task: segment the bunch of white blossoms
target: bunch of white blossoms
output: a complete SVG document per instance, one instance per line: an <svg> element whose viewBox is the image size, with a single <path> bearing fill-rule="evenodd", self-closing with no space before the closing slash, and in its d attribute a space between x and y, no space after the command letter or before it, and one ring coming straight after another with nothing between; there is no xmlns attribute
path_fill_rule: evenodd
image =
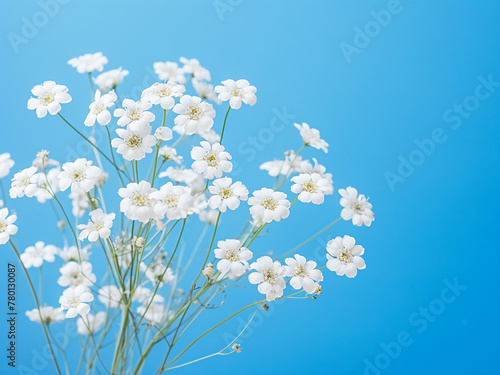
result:
<svg viewBox="0 0 500 375"><path fill-rule="evenodd" d="M265 245L253 246L254 241L263 241L272 226L280 225L295 213L295 204L312 204L303 209L315 210L320 205L328 204L327 215L332 211L327 199L334 193L332 174L316 158L304 159L305 152L328 152L328 143L322 139L319 131L305 123L295 125L299 147L284 152L283 158L262 163L260 167L274 179L273 185L256 185L248 167L243 175L233 171L233 152L238 147L224 142L224 132L246 131L235 124L242 118L233 110L244 111L257 103L256 88L244 79L227 79L214 87L210 72L195 59L181 58L179 62L158 62L153 65L159 81L144 89L140 97L118 100L122 82L129 72L121 68L102 72L109 59L99 53L72 58L68 63L80 73L89 74L92 94L86 117L67 120L61 106L72 99L66 86L47 81L34 87L27 106L40 117L57 114L64 124L75 130L93 149L93 160L83 157L61 163L50 158L47 150L40 151L31 164L13 174L9 192L10 199L35 197L39 203L51 202L61 220L57 224L63 237L53 245L40 241L28 243L22 253L15 238L17 215L7 208L9 201L0 201L0 245L10 244L20 261L32 287L36 308L25 313L29 319L42 325L58 372L63 349L58 355L52 350L53 340L46 329L48 325L72 318L78 333L88 337L81 356L86 359L88 371L116 373L131 366L134 374L139 373L154 346L166 343L168 347L158 373L177 366L177 361L194 342L172 360L169 356L180 335L198 325L190 324L204 311L221 305L220 299L232 285L241 281L257 285L253 293L265 295L261 301L251 300L247 307L267 308L265 302L293 297L302 293L303 298L315 299L321 292L325 269L352 278L364 267L363 248L350 236L338 236L328 242L322 259L313 259L307 244L342 219L358 226L370 226L374 219L371 202L351 186L340 190L341 216L309 238L293 249L273 257L277 251L264 252ZM34 268L57 271L59 301L44 300L30 280ZM9 153L0 155L0 182L11 174L14 163ZM98 354L107 336L115 346L113 358L100 358ZM240 353L242 347L233 341L218 354ZM288 240L294 239L303 233L292 228ZM223 106L222 116L216 116L217 106ZM235 228L241 216L243 229ZM307 218L322 217L315 214Z"/></svg>

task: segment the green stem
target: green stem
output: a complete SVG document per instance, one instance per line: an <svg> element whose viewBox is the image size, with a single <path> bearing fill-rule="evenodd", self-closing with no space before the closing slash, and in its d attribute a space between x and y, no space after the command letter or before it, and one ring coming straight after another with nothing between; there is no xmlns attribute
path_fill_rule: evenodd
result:
<svg viewBox="0 0 500 375"><path fill-rule="evenodd" d="M229 106L225 116L222 129L220 139L220 144L222 144L222 141L225 129L227 119L229 112L231 108L230 106Z"/></svg>
<svg viewBox="0 0 500 375"><path fill-rule="evenodd" d="M151 187L153 187L155 182L156 174L157 163L159 152L159 150L161 146L162 140L159 140L159 141L156 147L156 151L154 163L153 174L151 185ZM166 126L165 125L166 117L166 109L164 109L164 113L162 127Z"/></svg>

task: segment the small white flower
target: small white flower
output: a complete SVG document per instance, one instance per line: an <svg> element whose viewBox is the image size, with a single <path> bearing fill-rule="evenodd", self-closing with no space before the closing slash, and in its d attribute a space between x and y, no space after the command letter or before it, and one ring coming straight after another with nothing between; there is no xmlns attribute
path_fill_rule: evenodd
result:
<svg viewBox="0 0 500 375"><path fill-rule="evenodd" d="M319 164L317 160L314 158L312 159L314 162L314 167L311 163L305 162L308 163L307 165L302 172L306 173L316 173L320 174L323 178L327 179L328 183L328 188L324 193L325 195L329 195L333 194L334 189L333 188L333 183L332 174L330 173L326 173L326 167L322 165Z"/></svg>
<svg viewBox="0 0 500 375"><path fill-rule="evenodd" d="M202 210L199 215L199 219L204 222L205 222L210 225L215 225L216 222L218 217L219 211L217 210Z"/></svg>
<svg viewBox="0 0 500 375"><path fill-rule="evenodd" d="M171 161L172 161L178 164L181 164L183 157L181 156L177 156L177 151L174 147L165 146L159 149L159 156L161 156L162 157L164 162Z"/></svg>
<svg viewBox="0 0 500 375"><path fill-rule="evenodd" d="M122 295L120 291L116 286L112 285L105 285L100 288L98 292L98 297L99 301L103 303L107 307L111 308L115 308L119 306L122 302Z"/></svg>
<svg viewBox="0 0 500 375"><path fill-rule="evenodd" d="M77 57L73 58L68 61L68 64L77 69L77 73L92 73L93 71L97 71L102 72L104 65L108 63L108 59L100 52L92 54L87 54Z"/></svg>
<svg viewBox="0 0 500 375"><path fill-rule="evenodd" d="M94 78L93 77L94 82L98 87L101 92L107 92L108 90L116 88L116 86L122 82L125 76L129 75L129 71L123 70L120 66L120 68L101 73L101 74Z"/></svg>
<svg viewBox="0 0 500 375"><path fill-rule="evenodd" d="M114 138L111 143L112 147L117 148L117 153L123 155L124 159L129 161L134 160L140 160L144 158L146 154L153 152L152 147L156 145L156 137L150 134L152 129L148 124L136 131L129 129L116 129L116 133L122 138Z"/></svg>
<svg viewBox="0 0 500 375"><path fill-rule="evenodd" d="M55 256L59 250L55 246L51 245L45 245L45 243L39 240L34 246L30 246L26 248L24 252L20 256L23 263L26 268L37 267L35 268L41 267L44 261L51 263L55 261Z"/></svg>
<svg viewBox="0 0 500 375"><path fill-rule="evenodd" d="M159 304L154 303L148 306L146 305L142 305L137 308L137 312L140 316L144 316L144 318L149 324L154 325L158 325L164 321L167 317L166 311L164 306Z"/></svg>
<svg viewBox="0 0 500 375"><path fill-rule="evenodd" d="M250 206L250 214L255 217L260 217L264 223L268 223L274 220L279 221L289 216L289 207L291 206L290 202L286 199L287 195L284 193L272 190L272 189L265 188L253 192L253 196L249 198L248 202Z"/></svg>
<svg viewBox="0 0 500 375"><path fill-rule="evenodd" d="M57 166L60 164L57 161L49 158L49 151L45 150L41 150L41 151L37 153L36 158L32 161L32 166L37 168L43 170L50 166Z"/></svg>
<svg viewBox="0 0 500 375"><path fill-rule="evenodd" d="M117 95L113 90L106 94L102 95L100 90L96 90L94 101L89 107L90 111L85 120L84 124L89 127L94 125L96 120L101 125L107 125L111 120L111 113L107 110L114 105L117 99Z"/></svg>
<svg viewBox="0 0 500 375"><path fill-rule="evenodd" d="M57 281L59 285L64 287L68 286L72 287L76 287L80 285L89 286L95 284L96 280L96 276L92 272L92 264L86 261L84 261L80 264L75 261L71 261L63 265L60 269L61 275Z"/></svg>
<svg viewBox="0 0 500 375"><path fill-rule="evenodd" d="M257 261L251 264L251 268L256 271L249 274L249 282L253 284L258 284L258 290L261 294L265 294L268 301L271 301L283 296L283 291L286 286L283 276L285 276L285 269L278 261L274 261L268 256L264 256L257 259Z"/></svg>
<svg viewBox="0 0 500 375"><path fill-rule="evenodd" d="M75 217L79 218L82 217L89 207L89 202L85 192L81 190L79 190L74 193L69 193L69 197L72 201L72 213Z"/></svg>
<svg viewBox="0 0 500 375"><path fill-rule="evenodd" d="M297 254L292 258L287 258L285 261L286 264L285 269L286 276L291 277L290 284L296 290L303 288L308 294L314 294L317 287L316 281L318 282L323 280L322 272L318 269L316 269L317 263L313 261L306 261L306 258Z"/></svg>
<svg viewBox="0 0 500 375"><path fill-rule="evenodd" d="M87 287L83 285L80 285L75 288L69 288L63 291L63 293L59 300L62 309L67 310L66 314L66 318L75 318L79 313L82 317L87 315L90 310L90 306L86 303L93 301L94 298Z"/></svg>
<svg viewBox="0 0 500 375"><path fill-rule="evenodd" d="M5 177L9 174L12 167L14 166L15 162L11 159L11 155L8 153L2 153L4 154L0 154L0 179Z"/></svg>
<svg viewBox="0 0 500 375"><path fill-rule="evenodd" d="M234 210L239 207L241 200L246 201L248 198L248 189L239 181L232 183L232 179L228 177L214 180L213 185L208 187L209 190L212 195L208 200L208 204L213 210L218 208L221 212L225 212L227 208Z"/></svg>
<svg viewBox="0 0 500 375"><path fill-rule="evenodd" d="M251 106L255 104L257 100L255 93L257 91L256 87L250 85L247 80L241 79L235 82L234 80L230 79L222 81L223 86L215 86L215 92L219 94L218 98L223 101L228 101L229 99L229 104L232 109L240 109L242 102Z"/></svg>
<svg viewBox="0 0 500 375"><path fill-rule="evenodd" d="M163 141L167 141L173 138L173 134L171 129L165 126L163 126L158 128L157 128L155 132L155 137L159 140Z"/></svg>
<svg viewBox="0 0 500 375"><path fill-rule="evenodd" d="M117 125L123 127L128 125L130 130L135 131L141 131L148 125L155 120L154 114L148 111L152 106L150 102L138 101L136 102L130 99L124 99L122 105L125 109L119 108L115 109L114 114L115 117L120 117L117 122Z"/></svg>
<svg viewBox="0 0 500 375"><path fill-rule="evenodd" d="M366 268L364 260L360 257L364 252L364 248L359 245L355 245L355 239L347 235L342 238L339 236L331 240L327 244L327 250L328 254L326 255L328 260L326 265L329 270L334 271L340 276L346 275L347 277L352 278L356 276L357 270Z"/></svg>
<svg viewBox="0 0 500 375"><path fill-rule="evenodd" d="M221 104L222 102L217 96L217 94L215 93L213 85L206 82L193 79L192 84L199 97L200 97L204 100L207 100L215 102L217 104Z"/></svg>
<svg viewBox="0 0 500 375"><path fill-rule="evenodd" d="M151 187L150 183L146 181L141 181L139 184L135 183L129 183L126 188L120 188L118 194L123 198L120 204L120 210L131 220L138 220L142 222L147 222L152 219L158 218L153 209L157 201L152 197L152 193L156 192L157 190Z"/></svg>
<svg viewBox="0 0 500 375"><path fill-rule="evenodd" d="M37 168L33 167L30 167L15 174L12 180L12 184L9 194L12 199L22 197L25 195L28 197L33 197L38 187L37 184L38 177L34 175L37 171Z"/></svg>
<svg viewBox="0 0 500 375"><path fill-rule="evenodd" d="M302 123L302 125L295 123L294 125L299 131L304 143L313 147L317 149L321 149L326 153L328 153L328 143L322 139L321 139L319 130L312 128L311 129L307 123Z"/></svg>
<svg viewBox="0 0 500 375"><path fill-rule="evenodd" d="M178 66L178 64L174 62L167 61L165 62L155 62L153 65L154 71L158 76L160 80L169 81L175 82L181 84L185 84L186 80L183 69Z"/></svg>
<svg viewBox="0 0 500 375"><path fill-rule="evenodd" d="M172 108L175 104L174 97L181 97L185 91L185 87L176 83L172 81L165 83L155 83L150 87L148 89L144 90L141 97L141 101L146 101L154 105L160 104L161 108L168 110Z"/></svg>
<svg viewBox="0 0 500 375"><path fill-rule="evenodd" d="M282 175L288 176L293 172L302 173L306 172L310 164L308 161L302 160L301 156L296 155L294 151L290 150L290 151L285 152L285 160L276 160L263 163L260 167L261 170L266 170L270 176L275 177Z"/></svg>
<svg viewBox="0 0 500 375"><path fill-rule="evenodd" d="M153 291L147 288L141 287L137 287L134 292L132 298L133 301L136 301L142 304L147 306L150 302L157 303L162 303L165 301L164 297L158 294L153 294Z"/></svg>
<svg viewBox="0 0 500 375"><path fill-rule="evenodd" d="M89 313L84 317L79 317L77 321L77 330L80 335L94 334L99 331L102 326L106 320L106 312L100 312L95 315Z"/></svg>
<svg viewBox="0 0 500 375"><path fill-rule="evenodd" d="M219 142L220 144L220 135L215 132L215 130L211 129L209 129L209 130L198 133L199 136L205 140L212 144L215 143Z"/></svg>
<svg viewBox="0 0 500 375"><path fill-rule="evenodd" d="M215 251L215 257L220 260L217 264L217 268L221 273L221 277L229 277L230 279L234 279L242 275L247 270L250 268L247 262L249 260L253 257L253 253L245 247L241 247L241 241L234 239L229 239L224 241L218 241L217 246L219 247Z"/></svg>
<svg viewBox="0 0 500 375"><path fill-rule="evenodd" d="M291 181L295 183L291 188L291 191L296 194L299 194L298 199L302 202L307 203L311 202L315 204L320 204L324 202L324 194L330 189L330 185L327 179L323 178L320 174L316 173L309 174L301 174L292 178Z"/></svg>
<svg viewBox="0 0 500 375"><path fill-rule="evenodd" d="M63 164L62 167L63 171L59 175L60 180L59 187L63 192L71 186L71 192L75 193L80 190L88 193L96 184L96 180L102 172L100 168L96 166L92 166L93 162L83 158L75 159L75 162L68 162Z"/></svg>
<svg viewBox="0 0 500 375"><path fill-rule="evenodd" d="M26 315L30 320L34 322L41 323L42 319L45 324L57 323L62 321L65 319L65 315L61 308L56 308L49 306L41 306L40 310L36 309L26 311Z"/></svg>
<svg viewBox="0 0 500 375"><path fill-rule="evenodd" d="M159 287L162 287L164 283L172 284L175 279L173 272L170 268L166 268L166 264L158 263L148 266L144 263L140 263L140 269L153 284L159 283Z"/></svg>
<svg viewBox="0 0 500 375"><path fill-rule="evenodd" d="M16 234L18 230L17 226L13 224L17 221L17 216L15 215L8 216L8 208L0 208L0 246L8 242L10 237Z"/></svg>
<svg viewBox="0 0 500 375"><path fill-rule="evenodd" d="M210 73L207 69L202 67L197 59L193 58L194 59L188 59L182 56L179 61L185 65L182 68L185 73L191 74L194 78L198 80L202 80L211 81Z"/></svg>
<svg viewBox="0 0 500 375"><path fill-rule="evenodd" d="M194 161L192 164L191 168L196 172L203 175L207 179L212 179L215 177L220 178L224 172L227 173L232 170L232 163L228 161L232 158L230 154L226 152L224 147L218 143L211 144L205 141L200 142L201 147L194 147L191 151L191 157Z"/></svg>
<svg viewBox="0 0 500 375"><path fill-rule="evenodd" d="M69 103L72 99L68 92L68 88L65 86L56 84L54 81L47 81L40 85L35 85L31 91L36 98L30 98L27 107L31 110L36 110L37 117L41 118L46 116L47 112L53 115L57 114L61 109L61 103Z"/></svg>
<svg viewBox="0 0 500 375"><path fill-rule="evenodd" d="M183 186L175 186L170 182L168 182L161 187L159 191L156 191L150 195L157 201L154 209L158 216L162 218L166 215L169 220L175 220L188 217L188 213L193 204L194 198L191 194L191 189Z"/></svg>
<svg viewBox="0 0 500 375"><path fill-rule="evenodd" d="M79 249L75 246L68 246L70 247L65 247L62 249L60 249L58 255L66 262L74 261L75 262L79 262L80 260L85 261L89 260L90 251L89 253L90 246L86 246Z"/></svg>
<svg viewBox="0 0 500 375"><path fill-rule="evenodd" d="M178 114L174 120L175 125L174 130L181 134L191 135L197 133L207 132L213 125L213 118L215 117L216 113L211 104L201 100L201 98L195 96L185 95L181 97L180 102L173 107L173 112Z"/></svg>
<svg viewBox="0 0 500 375"><path fill-rule="evenodd" d="M195 195L202 192L205 188L205 181L202 175L197 173L191 169L187 169L183 167L169 167L165 172L161 172L159 175L160 178L167 177L174 181L178 183L183 183L188 185L192 189L191 194Z"/></svg>
<svg viewBox="0 0 500 375"><path fill-rule="evenodd" d="M369 227L374 220L374 214L372 211L372 204L368 202L368 199L362 194L359 195L356 189L352 187L348 187L345 189L339 189L339 193L342 197L340 203L344 208L341 212L341 217L345 220L352 220L353 225L362 226L363 224Z"/></svg>
<svg viewBox="0 0 500 375"><path fill-rule="evenodd" d="M87 225L83 224L77 226L81 231L79 236L79 240L82 241L86 238L91 242L95 242L100 238L104 239L109 238L111 232L110 230L113 224L113 220L115 219L115 213L108 214L104 213L101 209L97 209L89 213L91 218Z"/></svg>
<svg viewBox="0 0 500 375"><path fill-rule="evenodd" d="M39 203L44 203L48 200L53 198L52 194L56 194L59 190L59 175L61 171L59 167L50 169L47 173L38 173L33 176L36 177L37 188L34 195Z"/></svg>

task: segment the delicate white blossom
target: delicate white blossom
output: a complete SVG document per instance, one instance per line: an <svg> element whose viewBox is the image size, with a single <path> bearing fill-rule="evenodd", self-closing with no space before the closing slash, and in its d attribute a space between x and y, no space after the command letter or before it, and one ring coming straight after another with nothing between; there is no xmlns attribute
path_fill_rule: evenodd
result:
<svg viewBox="0 0 500 375"><path fill-rule="evenodd" d="M323 281L322 272L318 269L316 269L317 263L314 261L306 261L306 258L297 254L292 258L285 259L286 264L285 269L286 276L291 277L290 284L294 289L299 289L303 288L308 294L314 294L317 287L315 282Z"/></svg>
<svg viewBox="0 0 500 375"><path fill-rule="evenodd" d="M137 312L140 316L144 316L144 319L150 324L154 325L158 325L164 321L167 317L166 311L164 306L156 303L152 303L152 304L148 306L142 305L137 308Z"/></svg>
<svg viewBox="0 0 500 375"><path fill-rule="evenodd" d="M124 99L122 104L123 108L119 108L115 109L114 114L115 117L119 117L116 125L124 127L124 126L128 125L131 131L140 131L142 130L153 121L155 120L155 115L147 110L151 108L152 104L150 102L140 101L136 102L130 99Z"/></svg>
<svg viewBox="0 0 500 375"><path fill-rule="evenodd" d="M45 117L48 111L52 115L57 114L61 109L61 103L67 103L71 101L71 97L68 93L68 88L65 86L56 84L54 81L47 81L40 85L35 85L31 91L36 98L30 98L27 107L31 110L36 110L37 118Z"/></svg>
<svg viewBox="0 0 500 375"><path fill-rule="evenodd" d="M88 161L84 158L75 159L75 162L68 162L63 164L62 167L63 171L59 175L60 182L59 183L59 187L63 192L71 186L71 192L75 193L80 190L88 192L96 185L97 179L102 172L100 168L92 165L93 161Z"/></svg>
<svg viewBox="0 0 500 375"><path fill-rule="evenodd" d="M98 293L98 297L99 301L103 303L106 307L115 308L119 306L122 302L122 295L119 289L114 285L104 285L99 289Z"/></svg>
<svg viewBox="0 0 500 375"><path fill-rule="evenodd" d="M8 242L10 237L16 234L18 230L18 226L14 225L18 217L15 215L8 216L8 208L5 207L0 209L0 246Z"/></svg>
<svg viewBox="0 0 500 375"><path fill-rule="evenodd" d="M341 217L345 220L352 220L353 225L362 226L363 224L369 227L374 220L374 214L372 211L372 204L368 202L368 199L362 194L359 195L356 189L352 187L348 187L345 189L339 189L339 193L342 197L340 203L344 208L341 212Z"/></svg>
<svg viewBox="0 0 500 375"><path fill-rule="evenodd" d="M324 202L324 194L330 189L330 185L327 179L322 177L319 173L314 173L310 174L306 173L294 177L290 180L295 183L291 186L291 191L296 194L299 194L298 199L302 202L307 203L311 202L315 204L320 204Z"/></svg>
<svg viewBox="0 0 500 375"><path fill-rule="evenodd" d="M99 331L102 326L106 320L106 312L99 312L95 315L89 313L84 317L79 317L77 320L77 330L80 335L94 334Z"/></svg>
<svg viewBox="0 0 500 375"><path fill-rule="evenodd" d="M157 190L151 187L150 183L146 181L141 181L139 184L135 183L129 183L126 188L120 188L118 194L123 198L120 204L120 210L131 220L138 220L142 222L146 222L153 218L157 218L153 209L156 203L156 200L152 198L152 193L156 192Z"/></svg>
<svg viewBox="0 0 500 375"><path fill-rule="evenodd" d="M55 256L59 250L55 246L51 245L45 245L45 243L41 241L37 241L34 246L30 246L26 248L24 252L20 256L21 260L26 268L36 267L35 268L41 267L44 261L51 263L55 261Z"/></svg>
<svg viewBox="0 0 500 375"><path fill-rule="evenodd" d="M355 245L355 239L347 235L342 238L339 236L331 240L327 244L327 250L328 254L326 255L328 260L326 265L329 270L334 271L340 276L346 275L347 277L352 278L356 276L357 270L366 268L365 262L361 257L364 252L364 248L359 245Z"/></svg>
<svg viewBox="0 0 500 375"><path fill-rule="evenodd" d="M158 128L157 128L155 132L155 137L159 140L163 141L167 141L173 138L173 134L171 129L165 126L163 126Z"/></svg>
<svg viewBox="0 0 500 375"><path fill-rule="evenodd" d="M217 268L221 273L221 277L228 277L232 279L236 278L242 275L246 270L250 269L247 261L253 257L253 253L242 245L241 241L234 239L229 239L224 241L218 241L217 246L219 247L214 251L216 259L220 259L217 264Z"/></svg>
<svg viewBox="0 0 500 375"><path fill-rule="evenodd" d="M150 134L152 129L148 124L136 131L132 131L131 129L115 129L120 138L114 138L111 143L112 147L117 148L117 153L123 155L124 159L129 161L136 160L140 160L144 158L146 154L153 152L152 147L156 145L156 137Z"/></svg>
<svg viewBox="0 0 500 375"><path fill-rule="evenodd" d="M191 194L191 189L187 187L178 185L174 186L170 181L165 184L159 190L152 193L151 197L157 201L154 208L159 217L163 217L166 216L170 220L175 220L187 217L190 209L193 205L194 198Z"/></svg>
<svg viewBox="0 0 500 375"><path fill-rule="evenodd" d="M222 102L217 96L217 95L214 90L214 86L211 84L206 82L193 79L192 84L199 97L200 97L204 100L207 100L215 102L217 104L221 104Z"/></svg>
<svg viewBox="0 0 500 375"><path fill-rule="evenodd" d="M98 87L101 92L106 92L109 90L116 88L116 86L122 82L125 76L126 76L130 73L126 70L123 70L120 66L120 68L104 72L97 76L98 77L93 78L94 82Z"/></svg>
<svg viewBox="0 0 500 375"><path fill-rule="evenodd" d="M240 109L242 102L252 106L256 103L257 99L255 93L257 91L256 87L250 85L248 81L243 79L237 80L236 83L233 79L229 79L222 82L223 86L216 86L214 91L219 94L218 98L223 101L228 101L229 99L229 104L232 109Z"/></svg>
<svg viewBox="0 0 500 375"><path fill-rule="evenodd" d="M213 180L213 185L208 187L209 190L212 195L208 200L208 204L213 210L218 208L221 212L225 212L227 208L234 210L239 207L241 200L246 201L248 198L248 189L239 181L232 183L232 179L228 177Z"/></svg>
<svg viewBox="0 0 500 375"><path fill-rule="evenodd" d="M224 147L218 143L211 144L205 141L200 142L201 147L194 147L191 151L191 156L194 161L191 166L194 171L203 175L207 179L213 179L214 177L221 178L223 173L229 173L232 169L232 163L228 161L232 158L230 154L226 152Z"/></svg>
<svg viewBox="0 0 500 375"><path fill-rule="evenodd" d="M256 271L249 274L249 282L253 284L258 284L258 290L261 294L265 294L268 301L271 301L283 296L283 291L286 286L283 276L285 276L285 268L278 261L274 261L268 256L264 256L257 259L257 261L251 264L251 268Z"/></svg>
<svg viewBox="0 0 500 375"><path fill-rule="evenodd" d="M99 238L104 239L108 239L111 233L111 228L113 224L113 220L115 219L115 213L107 214L102 211L102 209L96 209L90 213L90 221L86 224L81 224L77 226L81 231L79 236L79 240L82 241L86 238L91 242L96 242Z"/></svg>
<svg viewBox="0 0 500 375"><path fill-rule="evenodd" d="M159 287L162 287L164 282L170 284L176 279L171 268L167 268L165 264L159 263L153 264L148 266L144 263L141 263L140 266L141 271L144 272L145 276L155 285L159 282Z"/></svg>
<svg viewBox="0 0 500 375"><path fill-rule="evenodd" d="M29 167L15 174L12 180L12 184L9 193L10 197L14 199L15 198L23 197L25 195L28 197L33 197L38 187L37 184L38 177L34 174L37 172L37 168L33 167Z"/></svg>
<svg viewBox="0 0 500 375"><path fill-rule="evenodd" d="M91 302L94 298L87 287L83 285L80 285L74 288L71 287L64 290L62 295L59 300L62 309L67 310L66 314L66 318L75 318L78 314L83 317L87 315L90 311L90 307L87 303Z"/></svg>
<svg viewBox="0 0 500 375"><path fill-rule="evenodd" d="M114 105L117 98L115 91L113 90L106 94L102 95L100 90L96 90L94 98L94 102L91 103L89 107L90 111L85 120L84 124L89 127L94 125L96 120L101 125L107 125L111 120L112 116L108 109Z"/></svg>
<svg viewBox="0 0 500 375"><path fill-rule="evenodd" d="M312 128L311 129L307 123L302 123L302 125L295 123L294 125L299 131L304 143L313 147L317 149L322 149L326 154L328 151L328 143L322 139L321 139L319 130Z"/></svg>
<svg viewBox="0 0 500 375"><path fill-rule="evenodd" d="M89 260L89 255L91 254L89 250L91 246L86 246L79 249L75 246L67 246L62 249L60 249L58 255L66 262L74 261L75 262L79 262L80 260L85 261Z"/></svg>
<svg viewBox="0 0 500 375"><path fill-rule="evenodd" d="M312 158L313 162L314 160L314 165L311 164L306 162L307 164L303 171L305 173L316 173L320 174L323 178L327 179L328 183L328 188L324 193L325 195L329 195L333 194L334 189L333 188L333 183L332 174L330 173L326 173L326 167L322 165L320 165L316 159Z"/></svg>
<svg viewBox="0 0 500 375"><path fill-rule="evenodd" d="M40 310L36 308L32 310L26 311L26 316L30 319L28 320L38 323L42 323L42 319L45 324L59 323L65 319L65 315L61 308L56 308L49 306L41 306Z"/></svg>
<svg viewBox="0 0 500 375"><path fill-rule="evenodd" d="M209 71L205 68L201 66L199 61L195 58L191 59L188 59L182 56L179 61L185 65L181 68L184 72L192 75L196 80L200 80L211 81L211 76Z"/></svg>
<svg viewBox="0 0 500 375"><path fill-rule="evenodd" d="M8 153L2 153L4 154L0 154L0 179L5 177L9 174L12 167L14 166L15 162L11 159L11 155Z"/></svg>
<svg viewBox="0 0 500 375"><path fill-rule="evenodd" d="M78 73L92 73L93 71L97 71L102 72L104 65L108 63L108 59L100 52L92 54L89 53L78 57L73 58L68 61L68 64L75 68Z"/></svg>
<svg viewBox="0 0 500 375"><path fill-rule="evenodd" d="M207 132L213 125L213 118L215 117L216 113L211 104L201 100L201 98L195 96L185 95L181 97L180 102L173 107L173 112L179 115L174 118L175 125L174 130L181 134L191 135L197 133Z"/></svg>
<svg viewBox="0 0 500 375"><path fill-rule="evenodd" d="M81 264L75 261L71 261L63 265L60 269L61 275L58 280L58 285L65 287L69 286L72 287L76 287L80 285L89 286L95 284L96 280L96 276L92 272L92 264L86 261L82 261Z"/></svg>
<svg viewBox="0 0 500 375"><path fill-rule="evenodd" d="M289 216L289 208L291 205L287 198L287 194L267 188L262 189L253 192L253 196L248 199L249 206L250 204L250 214L261 218L263 222L268 223L274 220L279 221Z"/></svg>
<svg viewBox="0 0 500 375"><path fill-rule="evenodd" d="M289 176L292 172L305 173L310 165L309 161L302 160L302 156L296 155L294 151L290 150L290 151L285 152L285 160L276 160L263 163L260 167L261 170L266 170L270 176L275 177L282 175Z"/></svg>
<svg viewBox="0 0 500 375"><path fill-rule="evenodd" d="M181 97L185 91L185 87L176 83L172 81L165 83L155 83L150 87L142 92L141 101L146 101L154 105L160 105L162 109L168 110L172 108L175 104L174 97Z"/></svg>
<svg viewBox="0 0 500 375"><path fill-rule="evenodd" d="M178 164L181 164L183 157L177 155L177 151L174 147L165 146L160 148L159 152L159 156L161 156L162 157L164 162L171 161L172 161Z"/></svg>
<svg viewBox="0 0 500 375"><path fill-rule="evenodd" d="M154 71L158 76L160 80L175 82L183 85L186 81L185 74L182 68L179 67L177 63L168 61L164 62L155 62L153 65Z"/></svg>

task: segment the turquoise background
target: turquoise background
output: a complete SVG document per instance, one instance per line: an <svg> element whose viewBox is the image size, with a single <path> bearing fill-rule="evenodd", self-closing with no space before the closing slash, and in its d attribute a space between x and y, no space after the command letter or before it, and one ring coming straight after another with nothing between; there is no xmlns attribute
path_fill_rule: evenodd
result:
<svg viewBox="0 0 500 375"><path fill-rule="evenodd" d="M304 121L317 128L330 144L330 153L307 149L305 158L315 157L333 173L335 193L323 206L296 205L287 221L270 225L270 233L255 242L254 254L286 252L340 215L338 189L351 185L372 199L376 220L370 228L358 228L347 222L340 223L299 252L324 262L324 243L337 235L352 234L364 248L367 267L351 280L325 271L324 294L316 300L290 300L272 307L268 313L260 314L242 341L243 353L209 359L182 369L181 374L277 374L493 374L499 372L499 263L498 218L500 85L483 81L500 82L499 48L500 26L498 1L265 1L259 0L181 1L61 1L57 3L46 1L3 1L0 6L1 91L0 153L10 152L17 163L12 172L27 167L41 148L49 149L52 157L62 162L76 158L74 152L92 158L78 137L56 117L39 118L25 107L33 85L49 79L68 86L74 101L63 106L62 114L83 127L89 99L88 81L65 63L72 57L101 50L110 60L105 70L122 66L131 72L119 89L122 99L152 84L152 64L156 61L176 61L180 56L195 57L211 71L214 84L228 78L245 78L258 88L256 106L231 112L224 141L237 164L234 174L253 190L273 183L258 167L262 162L280 157L284 150L300 147L300 139L292 123ZM54 374L54 368L44 358L42 328L24 317L24 310L34 308L29 290L18 266L18 367L16 372L7 367L4 354L0 360L1 374ZM23 249L39 240L62 246L51 208L24 197L6 204L19 213L17 240ZM242 283L246 288L227 293L224 307L207 311L193 328L198 334L241 307L260 298L255 287ZM194 346L180 363L210 354L225 346L224 336L233 335L244 321L233 320ZM7 348L6 299L7 263L16 261L11 248L2 245L0 265L0 343L3 354ZM44 301L55 306L62 289L55 284L60 264L45 265ZM218 240L238 234L245 212L224 214ZM75 337L68 353L73 367L78 360L79 341ZM272 127L277 111L290 115L284 126ZM225 104L218 108L215 129L220 131ZM195 219L187 228L194 232L202 228ZM161 362L161 351L154 351L152 363ZM181 341L186 345L197 336L194 332ZM22 29L27 22L36 22L34 30ZM466 289L449 288L456 282Z"/></svg>

